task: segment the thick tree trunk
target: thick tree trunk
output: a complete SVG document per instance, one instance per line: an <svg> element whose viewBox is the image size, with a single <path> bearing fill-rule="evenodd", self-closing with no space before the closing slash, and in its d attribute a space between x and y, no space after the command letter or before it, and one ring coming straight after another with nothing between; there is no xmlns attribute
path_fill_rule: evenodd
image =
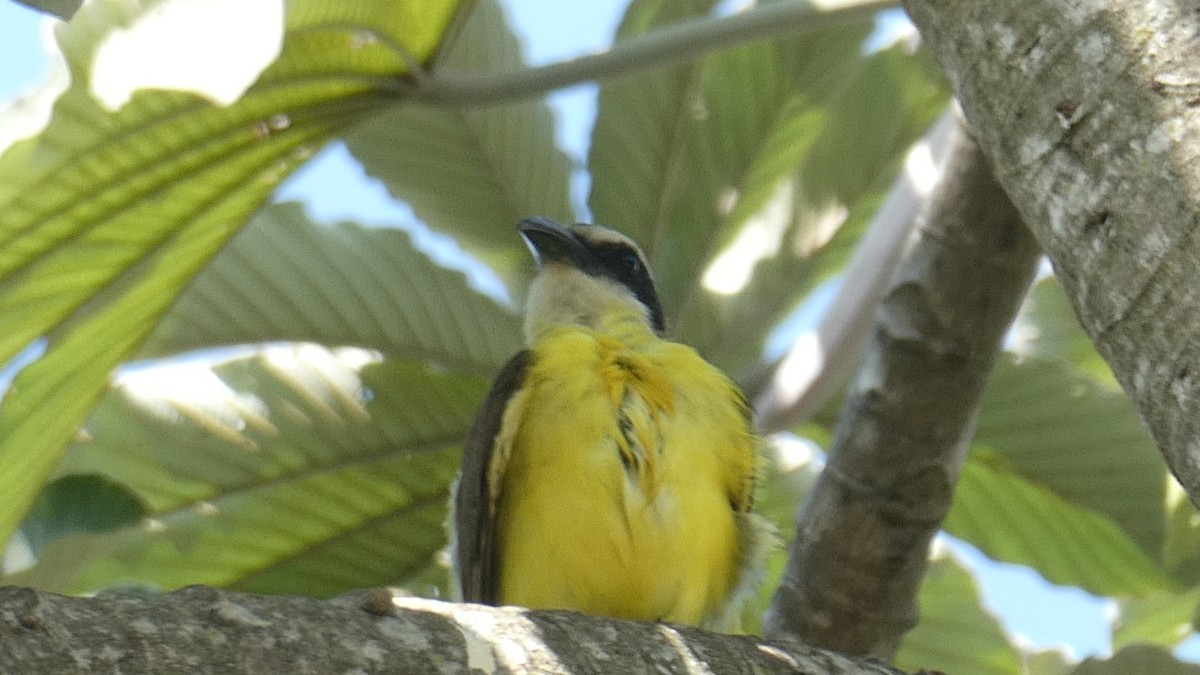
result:
<svg viewBox="0 0 1200 675"><path fill-rule="evenodd" d="M566 612L535 612L398 597L383 589L360 592L329 601L292 597L255 596L196 586L169 594L107 593L94 598L75 598L14 587L0 588L0 673L287 673L291 675L326 673L532 673L585 675L591 673L657 674L681 673L744 674L846 674L879 675L900 673L883 665L801 645L774 645L743 636L722 635L685 627L614 620Z"/></svg>
<svg viewBox="0 0 1200 675"><path fill-rule="evenodd" d="M1200 232L1197 226L1200 173L1200 15L1196 4L1150 0L1017 0L1010 2L962 2L958 0L907 0L907 9L949 77L998 179L1049 256L1082 323L1148 425L1168 464L1195 502L1200 502Z"/></svg>

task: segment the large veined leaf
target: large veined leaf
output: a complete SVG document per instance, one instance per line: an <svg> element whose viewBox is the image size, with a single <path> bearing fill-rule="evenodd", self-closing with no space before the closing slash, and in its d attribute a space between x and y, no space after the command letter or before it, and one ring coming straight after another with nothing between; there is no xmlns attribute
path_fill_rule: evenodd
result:
<svg viewBox="0 0 1200 675"><path fill-rule="evenodd" d="M1193 625L1200 599L1200 588L1193 588L1185 592L1161 592L1142 598L1132 598L1121 601L1119 613L1113 631L1113 644L1115 649L1138 643L1158 645L1169 648L1176 646L1193 632Z"/></svg>
<svg viewBox="0 0 1200 675"><path fill-rule="evenodd" d="M629 232L648 250L676 336L728 368L738 369L759 355L763 337L817 280L806 260L838 230L849 208L861 225L894 173L898 156L942 108L947 94L931 69L896 51L867 56L860 50L869 25L850 25L777 43L748 45L717 54L691 65L607 84L602 88L589 165L594 178L590 204L597 220ZM633 2L617 37L630 38L676 20L708 12L708 3ZM827 149L852 137L839 155Z"/></svg>
<svg viewBox="0 0 1200 675"><path fill-rule="evenodd" d="M7 540L77 427L102 393L111 369L135 349L191 278L228 240L285 175L340 129L397 100L395 83L408 67L394 44L421 61L431 57L456 9L456 0L352 4L314 0L295 0L286 6L259 2L243 16L255 25L231 27L229 14L170 0L144 3L107 0L89 4L59 30L59 41L71 71L71 85L58 101L51 122L40 135L11 146L0 158L0 313L6 320L0 336L0 363L5 363L37 338L49 338L46 355L21 372L0 405L0 490L7 498L0 516L0 540ZM263 59L257 73L238 60L225 69L205 60L224 49L270 57L273 37L284 40L277 60ZM187 92L138 89L172 87L174 72ZM174 70L151 67L159 62L190 64ZM188 11L205 20L179 20ZM252 41L260 32L266 48ZM239 98L236 88L250 85Z"/></svg>
<svg viewBox="0 0 1200 675"><path fill-rule="evenodd" d="M1012 470L1069 502L1104 515L1117 524L1155 560L1162 560L1164 538L1166 470L1150 437L1125 395L1095 381L1056 359L1003 356L998 363L984 396L974 442L998 451Z"/></svg>
<svg viewBox="0 0 1200 675"><path fill-rule="evenodd" d="M1026 479L1011 469L1001 456L978 447L973 450L963 470L952 507L944 522L946 531L975 545L993 558L1030 566L1053 583L1078 586L1098 595L1131 596L1150 594L1174 586L1166 574L1109 518L1067 501L1043 486Z"/></svg>
<svg viewBox="0 0 1200 675"><path fill-rule="evenodd" d="M198 346L244 340L343 336L360 345L381 338L392 355L407 357L375 365L378 356L360 349L332 351L314 346L273 347L259 357L239 359L217 368L218 381L202 362L158 363L138 370L113 391L66 458L62 481L101 470L149 506L148 521L115 534L66 536L46 547L38 565L7 580L57 590L83 589L129 580L174 587L197 570L184 561L205 547L247 549L229 538L253 536L260 510L295 536L279 545L297 549L294 555L261 550L246 559L217 559L207 582L260 590L330 593L357 585L406 581L412 587L433 593L444 587L444 571L431 557L443 541L441 515L447 480L457 465L457 447L487 380L461 374L491 370L488 360L508 357L501 343L481 352L471 340L517 341L511 315L470 288L463 274L435 266L401 231L311 224L294 203L266 208L192 285L165 322L164 341L180 340L177 334L200 331ZM372 524L345 517L336 532L286 520L285 511L309 489L322 499L347 500L379 480L392 485L372 496L396 507ZM411 480L433 496L413 512L402 500ZM392 287L386 292L340 288L345 275ZM352 558L383 541L387 550L362 553L384 557L365 571ZM26 531L43 531L53 524L35 516L26 521ZM293 307L304 304L303 317L277 313L273 306ZM454 325L440 325L431 307L446 310ZM350 334L313 331L328 322ZM436 373L412 361L431 363Z"/></svg>
<svg viewBox="0 0 1200 675"><path fill-rule="evenodd" d="M1070 659L1065 650L1051 648L1037 652L1024 654L1024 669L1020 672L1024 675L1065 675L1073 670L1076 664L1074 659Z"/></svg>
<svg viewBox="0 0 1200 675"><path fill-rule="evenodd" d="M699 120L703 62L695 62L605 84L600 90L597 115L591 141L588 167L593 176L589 205L597 222L622 230L637 240L655 263L660 232L666 227L665 219L689 171L687 160L692 127ZM709 13L715 3L711 0L636 0L628 7L614 39L619 41L639 36L679 21L703 16Z"/></svg>
<svg viewBox="0 0 1200 675"><path fill-rule="evenodd" d="M1200 584L1200 512L1182 487L1172 477L1167 487L1167 529L1163 552L1163 563L1181 583L1188 585Z"/></svg>
<svg viewBox="0 0 1200 675"><path fill-rule="evenodd" d="M350 345L380 350L390 355L434 363L461 373L492 374L520 347L519 322L512 312L468 287L462 274L439 266L412 246L409 234L401 230L369 228L347 223L324 227L310 221L298 204L266 206L193 282L147 341L148 353L158 355L221 345L283 341L314 342L329 345Z"/></svg>
<svg viewBox="0 0 1200 675"><path fill-rule="evenodd" d="M1109 659L1089 658L1072 671L1070 675L1125 675L1135 673L1139 675L1200 675L1200 665L1180 662L1168 652L1157 647L1146 645L1132 645L1121 650Z"/></svg>
<svg viewBox="0 0 1200 675"><path fill-rule="evenodd" d="M16 0L17 2L46 13L61 17L65 19L74 14L82 3L82 0Z"/></svg>
<svg viewBox="0 0 1200 675"><path fill-rule="evenodd" d="M602 88L589 165L593 175L591 203L596 219L632 233L648 251L668 313L676 316L677 333L683 334L689 294L699 283L700 274L721 244L730 241L756 204L765 204L782 178L793 171L825 119L815 107L831 92L794 87L787 50L803 50L827 56L821 62L835 66L842 73L852 73L862 66L856 52L870 27L857 25L780 43L751 44L711 56L686 69L612 83ZM626 21L627 35L653 27L639 18ZM738 211L737 203L744 193L750 195L751 206ZM737 213L743 222L727 222L730 213ZM662 91L653 78L669 81ZM674 19L678 12L665 14L665 19Z"/></svg>
<svg viewBox="0 0 1200 675"><path fill-rule="evenodd" d="M106 532L139 522L146 510L137 496L120 484L101 475L71 474L53 481L40 493L29 515L23 523L21 533L32 554L37 555L46 544L76 532Z"/></svg>
<svg viewBox="0 0 1200 675"><path fill-rule="evenodd" d="M1016 349L1018 353L1062 359L1100 382L1116 388L1117 384L1110 368L1097 351L1077 320L1056 277L1050 276L1038 282L1031 291L1016 322L1016 332L1018 339Z"/></svg>
<svg viewBox="0 0 1200 675"><path fill-rule="evenodd" d="M85 552L101 553L80 571L70 590L88 590L128 581L170 588L202 582L252 591L331 595L356 587L398 583L427 570L445 541L444 522L448 488L457 469L461 439L488 384L484 379L438 371L406 360L386 360L359 349L329 350L311 345L269 347L259 355L231 360L210 370L203 364L164 366L129 375L106 398L65 460L63 471L69 474L101 472L133 491L147 506L147 518L137 525L82 542ZM43 565L62 565L57 557L81 555L74 547L49 547Z"/></svg>
<svg viewBox="0 0 1200 675"><path fill-rule="evenodd" d="M901 668L916 670L920 668L951 673L970 673L974 675L1006 675L1021 672L1021 660L1018 652L993 616L983 609L978 589L970 573L954 557L942 555L931 560L918 597L920 620L916 627L905 635L894 663Z"/></svg>
<svg viewBox="0 0 1200 675"><path fill-rule="evenodd" d="M432 228L454 235L462 246L511 280L516 266L527 261L520 239L515 234L516 223L525 216L543 214L569 223L575 216L569 200L570 160L554 145L553 120L544 100L470 109L447 105L399 107L366 123L345 138L348 149L362 162L368 174L381 179L395 197L410 204L418 216ZM439 77L456 73L513 72L523 67L519 46L495 0L480 0L437 65Z"/></svg>
<svg viewBox="0 0 1200 675"><path fill-rule="evenodd" d="M759 224L775 216L787 224L776 253L759 261L742 292L729 296L704 294L696 324L721 327L704 338L705 352L739 370L758 358L766 334L819 284L842 271L898 173L903 155L945 108L950 94L927 53L911 54L898 46L870 56L852 76L833 87L833 93L821 109L828 121L792 173L791 183L776 183L776 201L760 211L736 236L753 237ZM821 77L805 68L804 81ZM754 340L747 340L745 327L753 327ZM719 261L718 257L707 270L703 282ZM804 52L804 62L820 59ZM736 241L726 251L737 251Z"/></svg>

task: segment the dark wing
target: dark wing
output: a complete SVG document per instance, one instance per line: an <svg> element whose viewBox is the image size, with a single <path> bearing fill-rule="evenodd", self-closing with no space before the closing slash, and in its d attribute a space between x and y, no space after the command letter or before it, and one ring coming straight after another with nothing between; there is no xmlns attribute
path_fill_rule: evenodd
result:
<svg viewBox="0 0 1200 675"><path fill-rule="evenodd" d="M489 471L504 413L512 397L524 382L531 358L530 350L523 350L512 357L501 370L474 421L465 442L460 479L455 499L456 567L464 601L493 605L497 603L499 570L495 557L495 517L490 504Z"/></svg>

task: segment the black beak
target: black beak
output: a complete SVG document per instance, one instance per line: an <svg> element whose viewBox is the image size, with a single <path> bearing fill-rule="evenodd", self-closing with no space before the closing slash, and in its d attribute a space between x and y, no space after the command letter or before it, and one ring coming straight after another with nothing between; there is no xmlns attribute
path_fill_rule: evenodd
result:
<svg viewBox="0 0 1200 675"><path fill-rule="evenodd" d="M556 261L579 267L583 267L591 256L586 248L571 231L561 224L547 217L535 216L522 219L517 228L540 267Z"/></svg>

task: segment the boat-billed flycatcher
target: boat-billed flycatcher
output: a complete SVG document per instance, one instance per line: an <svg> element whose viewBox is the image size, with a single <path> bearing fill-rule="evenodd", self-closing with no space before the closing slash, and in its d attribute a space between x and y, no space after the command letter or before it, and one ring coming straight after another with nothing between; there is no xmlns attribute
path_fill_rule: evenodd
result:
<svg viewBox="0 0 1200 675"><path fill-rule="evenodd" d="M750 510L758 457L746 402L736 385L689 347L663 339L665 319L645 257L631 239L604 227L582 224L567 227L541 217L524 219L518 228L541 268L529 291L525 330L527 346L503 367L468 436L453 514L457 579L464 601L573 610L628 619L670 621L716 628L730 628L760 557L763 527Z"/></svg>

